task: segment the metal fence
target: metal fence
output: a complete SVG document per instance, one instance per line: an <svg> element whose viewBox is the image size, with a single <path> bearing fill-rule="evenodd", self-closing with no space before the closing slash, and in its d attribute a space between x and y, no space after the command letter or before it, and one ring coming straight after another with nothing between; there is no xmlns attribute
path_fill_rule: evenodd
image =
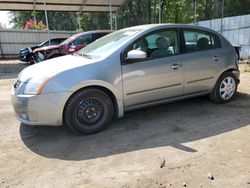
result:
<svg viewBox="0 0 250 188"><path fill-rule="evenodd" d="M44 41L48 40L48 36L47 31L43 31L39 30L38 31L34 30L28 30L8 29L0 29L0 58L17 58L20 49L23 48L27 47L34 46ZM50 31L50 38L67 38L76 33L77 32L63 31Z"/></svg>
<svg viewBox="0 0 250 188"><path fill-rule="evenodd" d="M223 36L230 41L233 46L240 46L241 48L240 57L243 58L248 58L250 55L250 14L248 15L229 17L223 18L210 20L197 22L196 24L200 26L207 27L219 32L222 33Z"/></svg>
<svg viewBox="0 0 250 188"><path fill-rule="evenodd" d="M221 18L203 21L200 21L194 24L210 28L221 33L230 41L232 45L241 47L240 58L248 58L250 55L250 14L248 15ZM0 29L0 58L17 58L20 49L23 48L33 46L38 44L48 39L47 31L35 30L29 30L7 29ZM72 35L76 33L72 31L50 31L50 38L58 38L63 37L67 38Z"/></svg>

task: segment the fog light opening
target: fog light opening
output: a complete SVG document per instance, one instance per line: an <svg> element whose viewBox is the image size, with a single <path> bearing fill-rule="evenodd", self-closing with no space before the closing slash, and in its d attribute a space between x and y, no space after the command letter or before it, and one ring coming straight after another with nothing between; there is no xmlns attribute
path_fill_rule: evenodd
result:
<svg viewBox="0 0 250 188"><path fill-rule="evenodd" d="M23 113L21 116L22 119L25 120L29 120L29 118L27 114Z"/></svg>

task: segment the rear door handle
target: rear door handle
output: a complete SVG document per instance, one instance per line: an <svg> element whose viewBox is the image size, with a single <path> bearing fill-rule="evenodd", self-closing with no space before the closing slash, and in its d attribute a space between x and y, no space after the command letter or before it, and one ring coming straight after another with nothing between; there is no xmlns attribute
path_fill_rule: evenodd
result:
<svg viewBox="0 0 250 188"><path fill-rule="evenodd" d="M171 65L171 68L174 70L176 70L182 66L182 64L176 63L175 63Z"/></svg>
<svg viewBox="0 0 250 188"><path fill-rule="evenodd" d="M219 57L221 57L219 55L215 55L213 58L214 61L219 61Z"/></svg>

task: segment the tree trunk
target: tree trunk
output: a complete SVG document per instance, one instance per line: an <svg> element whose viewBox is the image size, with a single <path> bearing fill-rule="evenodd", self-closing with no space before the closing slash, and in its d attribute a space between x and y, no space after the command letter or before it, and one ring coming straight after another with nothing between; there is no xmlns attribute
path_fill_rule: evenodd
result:
<svg viewBox="0 0 250 188"><path fill-rule="evenodd" d="M165 0L161 0L160 5L160 7L159 7L161 11L160 10L161 14L160 17L161 15L161 23L163 23L163 14L164 16L163 12L165 3Z"/></svg>
<svg viewBox="0 0 250 188"><path fill-rule="evenodd" d="M178 23L179 19L179 7L176 3L175 8L175 23Z"/></svg>
<svg viewBox="0 0 250 188"><path fill-rule="evenodd" d="M148 24L151 24L152 23L151 18L151 0L148 0L148 14L147 12L148 18Z"/></svg>
<svg viewBox="0 0 250 188"><path fill-rule="evenodd" d="M141 0L137 0L136 3L137 1L136 6L136 13L137 11L136 16L137 14L136 21L137 26L138 25L142 23L142 17L141 4Z"/></svg>
<svg viewBox="0 0 250 188"><path fill-rule="evenodd" d="M157 0L154 0L154 7L153 11L154 9L153 14L154 21L152 22L156 23L157 22L156 18L157 20L156 16L157 18L156 11L156 5L157 1L156 3Z"/></svg>
<svg viewBox="0 0 250 188"><path fill-rule="evenodd" d="M133 4L131 0L128 4L128 13L130 21L130 26L132 26L136 25L136 18L135 14L133 10Z"/></svg>
<svg viewBox="0 0 250 188"><path fill-rule="evenodd" d="M217 18L221 18L222 16L222 8L223 0L216 0L215 4L216 2L215 7L216 5L215 9L216 7L215 12L215 17Z"/></svg>

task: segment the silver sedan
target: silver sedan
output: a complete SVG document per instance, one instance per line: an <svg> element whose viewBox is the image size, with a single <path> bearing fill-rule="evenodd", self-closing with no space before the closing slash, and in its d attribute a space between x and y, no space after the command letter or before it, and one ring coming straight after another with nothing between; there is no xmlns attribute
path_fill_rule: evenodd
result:
<svg viewBox="0 0 250 188"><path fill-rule="evenodd" d="M222 36L214 31L200 27L188 25L160 24L139 26L123 29L99 39L75 54L52 59L26 68L20 73L12 91L12 103L17 117L22 123L30 125L49 125L53 126L68 125L72 131L84 133L93 133L104 129L111 121L113 117L122 117L126 111L189 98L208 94L213 101L220 103L230 102L235 95L239 81L239 73L236 52L230 43Z"/></svg>

